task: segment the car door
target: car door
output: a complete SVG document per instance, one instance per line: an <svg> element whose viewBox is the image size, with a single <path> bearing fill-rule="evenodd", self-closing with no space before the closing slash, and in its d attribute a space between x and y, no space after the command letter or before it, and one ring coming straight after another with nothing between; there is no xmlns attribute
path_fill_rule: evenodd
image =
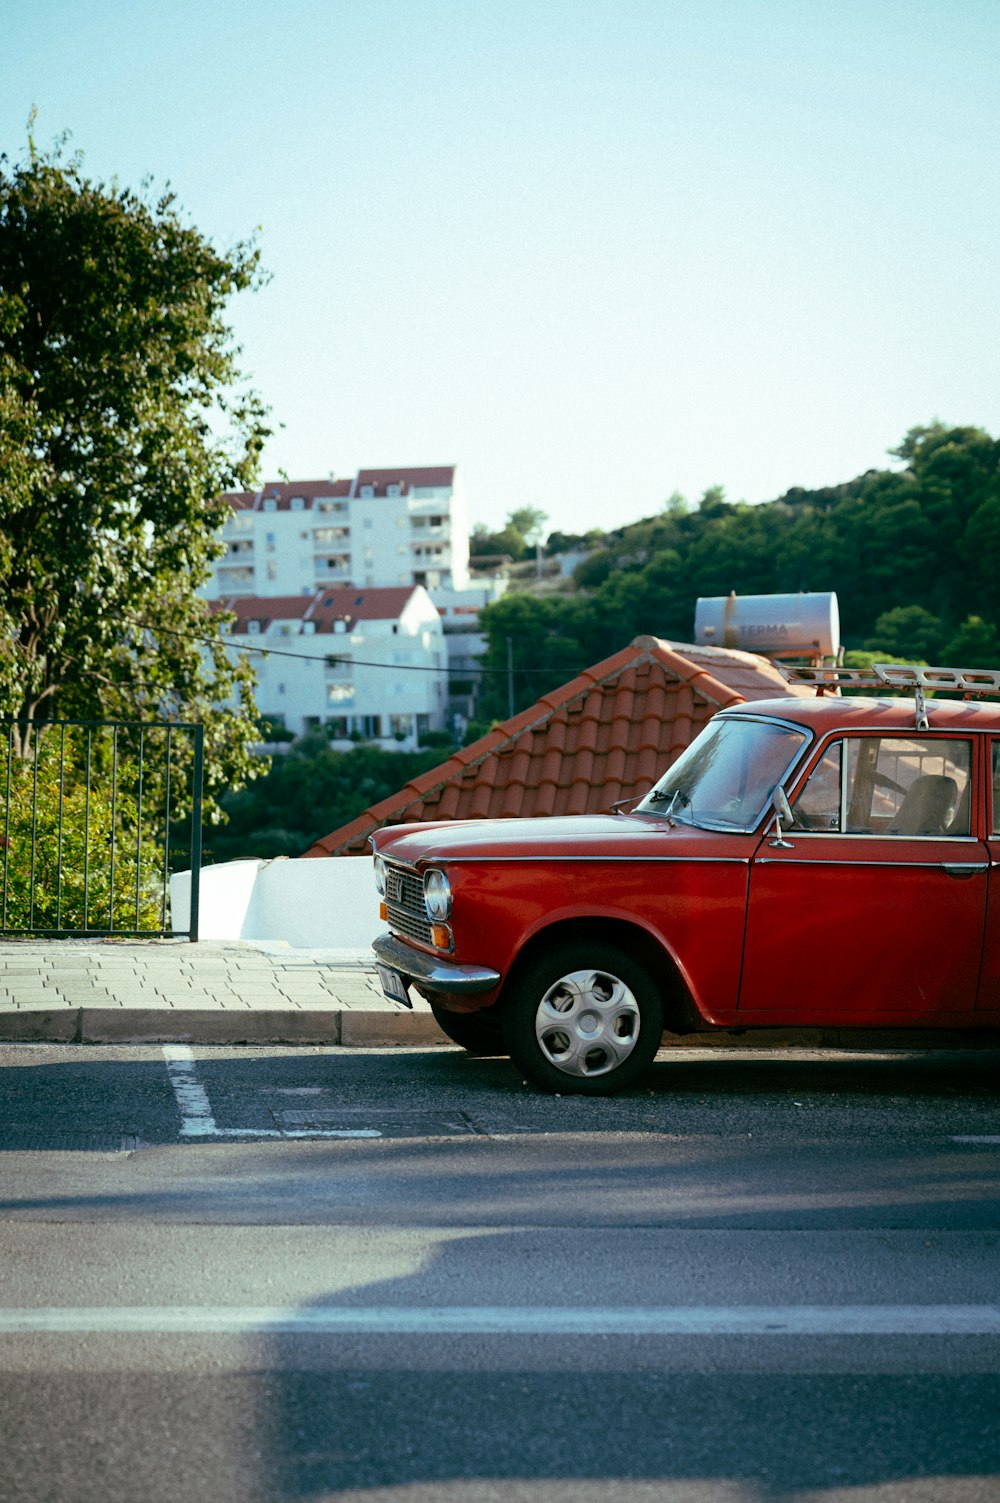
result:
<svg viewBox="0 0 1000 1503"><path fill-rule="evenodd" d="M989 851L976 831L981 819L974 794L983 776L981 738L928 734L858 734L837 737L825 748L793 798L791 828L764 836L752 861L738 1014L758 1023L870 1026L956 1023L975 1009L986 917Z"/></svg>

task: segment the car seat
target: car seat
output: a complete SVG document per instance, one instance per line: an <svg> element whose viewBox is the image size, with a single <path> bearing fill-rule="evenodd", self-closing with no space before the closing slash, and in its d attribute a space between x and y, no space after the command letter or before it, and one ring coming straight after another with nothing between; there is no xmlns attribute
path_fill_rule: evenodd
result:
<svg viewBox="0 0 1000 1503"><path fill-rule="evenodd" d="M895 817L888 826L888 833L908 835L931 835L944 833L954 817L958 801L958 785L951 776L925 774L917 777L906 792Z"/></svg>

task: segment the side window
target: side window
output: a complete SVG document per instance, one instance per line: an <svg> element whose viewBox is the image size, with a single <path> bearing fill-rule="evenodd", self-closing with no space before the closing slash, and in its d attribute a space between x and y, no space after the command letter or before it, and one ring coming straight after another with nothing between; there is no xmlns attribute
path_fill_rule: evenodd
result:
<svg viewBox="0 0 1000 1503"><path fill-rule="evenodd" d="M840 831L842 827L842 742L838 741L832 744L813 771L792 807L793 827L805 830Z"/></svg>
<svg viewBox="0 0 1000 1503"><path fill-rule="evenodd" d="M874 835L968 835L970 831L970 793L971 745L967 740L901 737L847 737L831 746L813 772L792 808L795 824L799 829ZM1000 777L1000 742L994 750L994 768Z"/></svg>
<svg viewBox="0 0 1000 1503"><path fill-rule="evenodd" d="M858 805L860 819L872 832L905 835L968 835L970 830L971 792L970 783L971 745L968 741L947 739L883 738L874 743L878 753L858 753L858 780L863 790ZM870 809L866 804L869 779L871 787ZM855 801L852 789L850 805Z"/></svg>

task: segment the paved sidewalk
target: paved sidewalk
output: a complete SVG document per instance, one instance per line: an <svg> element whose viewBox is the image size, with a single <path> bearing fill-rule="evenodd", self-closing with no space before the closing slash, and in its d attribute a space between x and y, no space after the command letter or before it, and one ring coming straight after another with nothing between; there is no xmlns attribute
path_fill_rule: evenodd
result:
<svg viewBox="0 0 1000 1503"><path fill-rule="evenodd" d="M383 998L370 952L292 949L277 942L154 940L0 941L0 1041L217 1043L221 1044L310 1043L356 1046L446 1043L426 1003L414 994L412 1012Z"/></svg>

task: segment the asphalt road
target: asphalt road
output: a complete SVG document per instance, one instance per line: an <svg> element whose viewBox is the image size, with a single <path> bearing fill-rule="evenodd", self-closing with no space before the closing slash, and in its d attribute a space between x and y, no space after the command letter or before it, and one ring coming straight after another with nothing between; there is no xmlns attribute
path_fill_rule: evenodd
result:
<svg viewBox="0 0 1000 1503"><path fill-rule="evenodd" d="M456 1050L261 1050L13 1046L0 1049L0 1495L5 1503L314 1500L576 1503L764 1503L775 1498L814 1503L996 1503L1000 1498L1000 1055L976 1052L881 1055L684 1052L663 1056L640 1091L610 1101L544 1097L527 1090L507 1060L472 1061Z"/></svg>

